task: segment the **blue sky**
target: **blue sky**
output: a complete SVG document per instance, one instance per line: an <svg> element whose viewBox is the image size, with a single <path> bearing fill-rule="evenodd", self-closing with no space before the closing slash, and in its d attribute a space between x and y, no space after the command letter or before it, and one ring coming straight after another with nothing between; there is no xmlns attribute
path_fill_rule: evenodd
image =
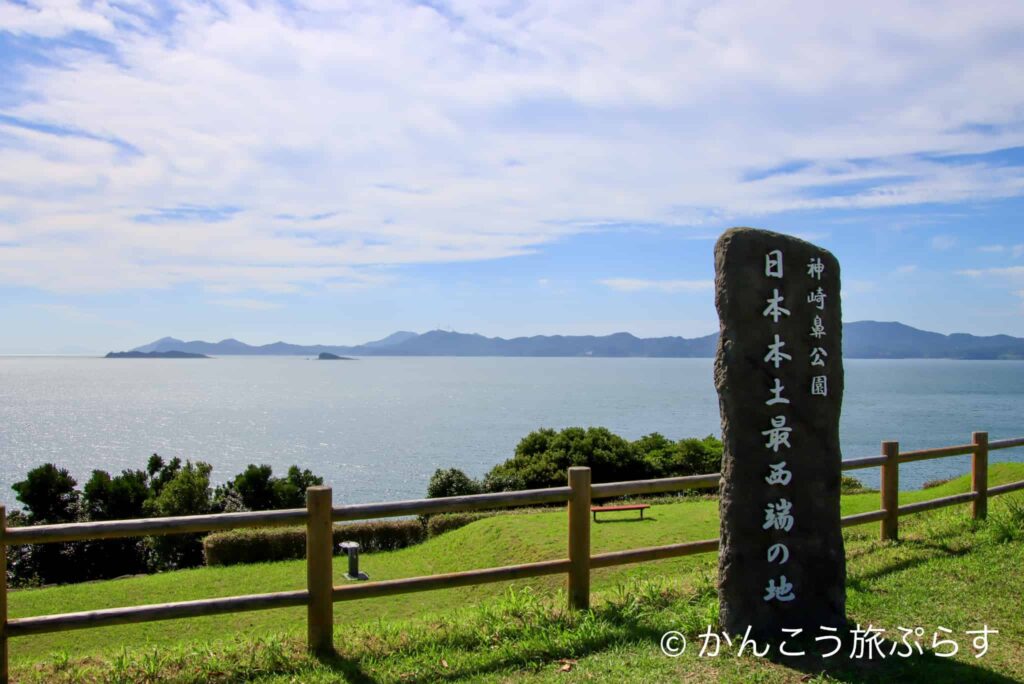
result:
<svg viewBox="0 0 1024 684"><path fill-rule="evenodd" d="M705 335L717 329L711 284L713 240L730 225L752 225L804 236L835 252L842 264L845 320L897 320L932 331L1024 334L1024 24L1024 2L851 4L786 2L759 9L746 2L596 3L228 2L8 0L0 7L0 353L86 352L134 347L166 334L189 339L358 343L401 329L423 331L439 327L490 335L571 334Z"/></svg>

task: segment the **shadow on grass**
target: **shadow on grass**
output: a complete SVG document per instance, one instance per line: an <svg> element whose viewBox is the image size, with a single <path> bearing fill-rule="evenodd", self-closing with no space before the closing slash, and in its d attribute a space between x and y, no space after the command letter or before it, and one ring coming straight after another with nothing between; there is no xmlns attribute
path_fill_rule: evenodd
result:
<svg viewBox="0 0 1024 684"><path fill-rule="evenodd" d="M925 682L929 684L960 684L966 682L986 684L1011 684L1019 681L997 673L983 667L983 659L976 662L966 662L936 655L928 651L903 657L899 653L907 653L907 645L889 640L879 640L869 659L863 650L858 659L851 658L850 637L848 637L842 650L832 657L822 657L822 651L815 653L816 643L793 644L790 649L806 649L808 655L801 657L783 657L774 652L765 659L782 666L803 673L809 677L827 676L845 682L860 684L888 684L894 682Z"/></svg>
<svg viewBox="0 0 1024 684"><path fill-rule="evenodd" d="M343 656L337 653L317 655L316 659L322 667L343 678L342 681L352 684L376 684L379 680L367 673L357 661Z"/></svg>
<svg viewBox="0 0 1024 684"><path fill-rule="evenodd" d="M790 644L791 649L808 651L805 657L785 657L777 654L777 647L764 659L808 679L824 676L855 684L890 684L896 682L924 682L928 684L961 684L967 682L986 684L1011 684L1018 681L984 668L982 663L965 662L937 656L929 652L902 658L896 654L907 649L902 643L880 640L872 658L850 659L849 637L842 650L834 656L826 658L814 653L816 643ZM509 650L497 648L489 652L463 653L459 660L473 661L462 666L427 666L420 660L418 666L407 661L403 663L410 671L398 677L412 681L449 681L473 678L504 672L514 678L514 670L538 672L548 667L556 667L568 657L578 661L626 645L649 643L655 650L663 634L662 630L637 618L629 618L618 613L602 616L614 623L615 629L607 633L576 639L570 650L563 644L549 642L545 645L519 647ZM339 677L338 681L354 683L373 683L381 681L363 670L358 663L340 656L324 658L321 663ZM757 659L748 656L747 661L754 667ZM393 675L382 678L393 680Z"/></svg>
<svg viewBox="0 0 1024 684"><path fill-rule="evenodd" d="M860 582L868 582L889 575L914 568L941 558L955 558L967 556L976 550L972 547L958 547L946 544L916 540L908 540L895 543L905 549L919 552L917 556L890 561L872 570L858 573L856 578L848 578L847 582L848 588L853 587L859 590L865 589ZM880 546L858 556L864 558L878 554L883 554L891 548Z"/></svg>

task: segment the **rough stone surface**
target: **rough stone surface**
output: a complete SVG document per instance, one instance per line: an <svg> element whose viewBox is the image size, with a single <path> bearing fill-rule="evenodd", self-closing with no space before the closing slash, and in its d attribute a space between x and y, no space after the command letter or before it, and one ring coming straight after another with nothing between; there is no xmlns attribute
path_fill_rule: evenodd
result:
<svg viewBox="0 0 1024 684"><path fill-rule="evenodd" d="M715 382L719 395L724 447L720 492L721 542L719 562L719 596L722 627L732 633L742 633L751 625L752 633L771 640L785 637L780 628L803 628L818 633L818 626L845 626L845 556L840 523L840 462L839 423L844 379L841 352L840 274L838 261L830 252L790 236L749 228L733 228L723 234L715 247L716 303L720 319L720 336L715 365ZM791 503L792 529L767 528L766 509L784 499ZM770 437L763 434L779 416L785 416L790 446L779 445L777 452L767 446ZM771 580L779 586L782 575L792 587L792 601L765 600ZM782 278L766 276L766 255L778 249L783 255ZM766 483L773 464L784 461L792 479L786 485ZM764 314L776 289L790 315L781 314L777 323ZM764 360L777 333L785 345L781 350L793 358L775 363ZM826 375L828 396L811 395L812 377ZM785 388L779 396L791 402L768 405L777 377ZM769 548L778 543L785 544L789 557L783 565L779 548L774 562L769 562ZM824 266L819 280L808 274L808 263L819 258ZM813 348L825 348L824 366L811 366ZM824 310L807 298L820 288L825 293ZM817 315L826 333L816 339L811 333Z"/></svg>

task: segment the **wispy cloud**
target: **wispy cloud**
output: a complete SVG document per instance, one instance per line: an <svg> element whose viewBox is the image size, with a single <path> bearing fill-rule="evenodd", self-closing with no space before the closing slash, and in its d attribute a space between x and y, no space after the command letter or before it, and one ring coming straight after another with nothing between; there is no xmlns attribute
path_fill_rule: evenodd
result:
<svg viewBox="0 0 1024 684"><path fill-rule="evenodd" d="M219 306L252 310L271 310L281 308L282 304L275 302L260 299L244 298L228 298L211 300L210 303Z"/></svg>
<svg viewBox="0 0 1024 684"><path fill-rule="evenodd" d="M957 238L947 235L937 235L932 238L930 243L933 249L942 251L950 249L957 245Z"/></svg>
<svg viewBox="0 0 1024 684"><path fill-rule="evenodd" d="M989 253L1004 254L1004 253L1012 255L1015 258L1019 258L1024 255L1024 244L1016 244L1012 245L989 245L978 247L978 251Z"/></svg>
<svg viewBox="0 0 1024 684"><path fill-rule="evenodd" d="M897 275L907 275L916 272L918 268L918 266L914 264L901 265L894 270Z"/></svg>
<svg viewBox="0 0 1024 684"><path fill-rule="evenodd" d="M0 102L0 209L6 224L0 254L0 283L63 291L163 288L190 282L225 291L288 292L366 286L365 272L383 266L496 259L532 253L571 234L631 225L685 230L710 218L798 209L878 207L1020 196L1024 191L1023 163L1010 151L1024 146L1024 41L1024 3L897 2L883 19L869 6L790 1L784 11L733 0L704 3L518 3L510 7L458 2L438 8L395 0L343 7L321 2L134 2L129 10L115 2L29 0L0 4L0 27L11 40L3 56L4 90Z"/></svg>
<svg viewBox="0 0 1024 684"><path fill-rule="evenodd" d="M656 280L621 278L613 278L597 281L601 284L614 290L625 292L634 292L651 290L669 293L690 292L703 292L713 289L715 283L710 280Z"/></svg>
<svg viewBox="0 0 1024 684"><path fill-rule="evenodd" d="M980 269L966 269L958 271L957 274L968 276L973 278L999 280L1014 282L1024 282L1024 266L1013 266L1009 267L988 268Z"/></svg>

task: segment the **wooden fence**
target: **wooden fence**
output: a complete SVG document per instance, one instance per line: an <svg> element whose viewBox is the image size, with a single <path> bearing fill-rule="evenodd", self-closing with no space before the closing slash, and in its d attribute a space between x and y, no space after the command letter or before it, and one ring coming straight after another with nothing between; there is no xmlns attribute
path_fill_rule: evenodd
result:
<svg viewBox="0 0 1024 684"><path fill-rule="evenodd" d="M0 506L0 566L4 579L0 586L0 684L8 683L8 639L45 633L122 624L297 606L307 606L307 645L312 652L324 654L333 650L333 606L334 602L566 573L570 608L588 609L590 573L592 569L717 551L719 540L714 539L596 554L590 553L591 500L719 487L720 474L611 483L591 484L590 468L570 467L567 487L394 502L333 506L331 488L314 486L307 491L307 508L299 509L21 527L6 527L6 511ZM303 524L307 527L307 588L301 590L7 619L6 546L201 532L242 528ZM437 575L334 586L332 567L332 522L513 507L555 503L568 503L568 558ZM881 466L880 510L842 517L843 527L879 521L883 540L898 539L898 517L971 501L974 518L986 517L988 497L1024 489L1024 480L988 488L988 453L993 450L1024 446L1024 438L989 442L987 432L974 432L971 444L901 453L897 442L882 442L882 455L843 461L842 471ZM900 463L972 454L972 492L898 506L899 467Z"/></svg>

